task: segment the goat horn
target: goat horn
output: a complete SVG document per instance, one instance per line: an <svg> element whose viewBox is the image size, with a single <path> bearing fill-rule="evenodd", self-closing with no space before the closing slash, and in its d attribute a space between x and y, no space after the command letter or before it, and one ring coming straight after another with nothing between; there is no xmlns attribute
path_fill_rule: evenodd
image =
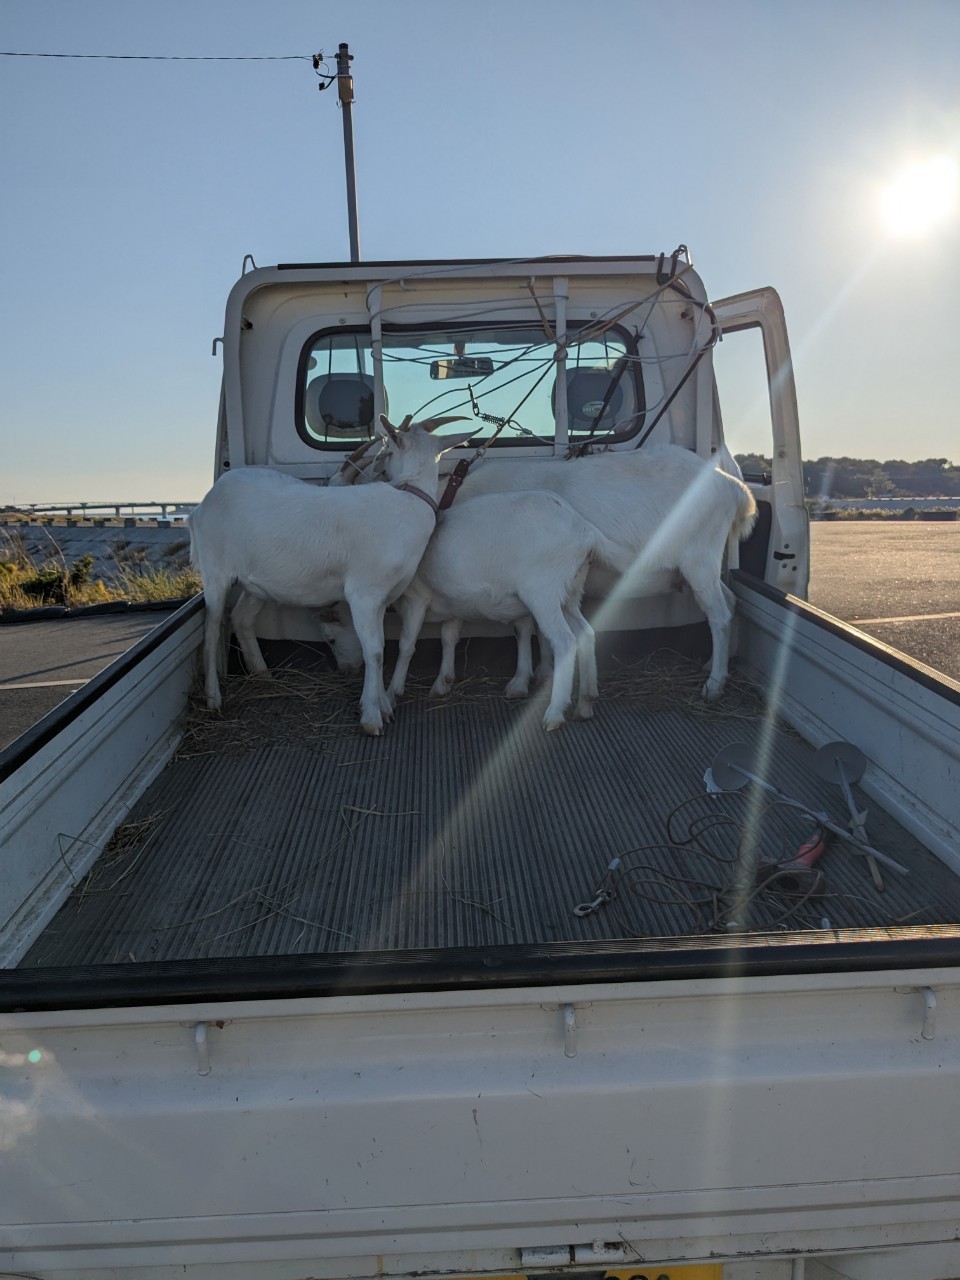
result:
<svg viewBox="0 0 960 1280"><path fill-rule="evenodd" d="M400 425L398 430L404 431L408 431L412 420L412 414L406 414Z"/></svg>
<svg viewBox="0 0 960 1280"><path fill-rule="evenodd" d="M344 460L339 469L339 474L348 478L349 485L355 483L364 468L359 464L375 442L372 438L362 443ZM363 466L370 466L369 458Z"/></svg>
<svg viewBox="0 0 960 1280"><path fill-rule="evenodd" d="M346 470L347 466L360 460L367 453L374 443L373 438L361 443L342 464L341 470Z"/></svg>
<svg viewBox="0 0 960 1280"><path fill-rule="evenodd" d="M469 420L465 415L450 416L428 419L420 424L425 430L434 431L441 426L449 423L458 421Z"/></svg>
<svg viewBox="0 0 960 1280"><path fill-rule="evenodd" d="M385 413L380 413L380 422L390 439L396 444L398 437L396 428L390 423Z"/></svg>

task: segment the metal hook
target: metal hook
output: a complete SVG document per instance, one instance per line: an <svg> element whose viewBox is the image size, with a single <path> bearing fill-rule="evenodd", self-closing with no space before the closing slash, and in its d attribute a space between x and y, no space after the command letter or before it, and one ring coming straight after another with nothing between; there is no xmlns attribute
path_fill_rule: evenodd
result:
<svg viewBox="0 0 960 1280"><path fill-rule="evenodd" d="M613 898L613 890L606 887L610 876L620 868L621 862L620 857L615 857L608 866L601 883L597 890L595 898L591 901L579 904L573 910L574 916L583 917L591 914Z"/></svg>

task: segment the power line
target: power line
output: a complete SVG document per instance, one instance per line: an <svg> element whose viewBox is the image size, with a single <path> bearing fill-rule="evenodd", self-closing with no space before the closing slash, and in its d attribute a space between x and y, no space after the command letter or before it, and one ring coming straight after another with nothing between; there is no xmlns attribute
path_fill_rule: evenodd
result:
<svg viewBox="0 0 960 1280"><path fill-rule="evenodd" d="M288 61L292 60L313 61L313 55L244 55L240 56L222 55L126 55L4 51L0 51L0 57L25 58L90 59L158 61Z"/></svg>

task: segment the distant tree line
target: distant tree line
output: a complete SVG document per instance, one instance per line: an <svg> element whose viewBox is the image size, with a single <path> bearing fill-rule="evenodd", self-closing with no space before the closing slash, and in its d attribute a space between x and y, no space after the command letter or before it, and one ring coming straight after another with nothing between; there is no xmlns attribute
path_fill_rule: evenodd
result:
<svg viewBox="0 0 960 1280"><path fill-rule="evenodd" d="M943 458L933 458L915 462L906 461L824 457L803 463L805 491L809 498L875 498L960 496L960 467ZM770 472L771 460L759 454L737 454L736 458L744 473Z"/></svg>

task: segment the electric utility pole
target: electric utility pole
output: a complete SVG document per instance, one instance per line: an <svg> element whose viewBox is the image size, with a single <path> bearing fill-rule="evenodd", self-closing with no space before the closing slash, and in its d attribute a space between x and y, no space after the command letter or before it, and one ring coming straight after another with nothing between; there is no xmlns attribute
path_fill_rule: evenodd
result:
<svg viewBox="0 0 960 1280"><path fill-rule="evenodd" d="M347 202L351 262L359 262L360 257L352 117L353 91L353 78L349 67L353 58L346 43L340 43L336 60L337 68L335 75L323 70L323 51L313 56L313 66L321 80L318 88L322 91L329 87L333 81L337 80L339 101L342 110Z"/></svg>
<svg viewBox="0 0 960 1280"><path fill-rule="evenodd" d="M339 101L342 109L347 201L351 262L359 262L360 257L352 115L352 105L354 101L353 78L349 67L354 57L349 52L347 43L340 43L337 57L337 74Z"/></svg>

